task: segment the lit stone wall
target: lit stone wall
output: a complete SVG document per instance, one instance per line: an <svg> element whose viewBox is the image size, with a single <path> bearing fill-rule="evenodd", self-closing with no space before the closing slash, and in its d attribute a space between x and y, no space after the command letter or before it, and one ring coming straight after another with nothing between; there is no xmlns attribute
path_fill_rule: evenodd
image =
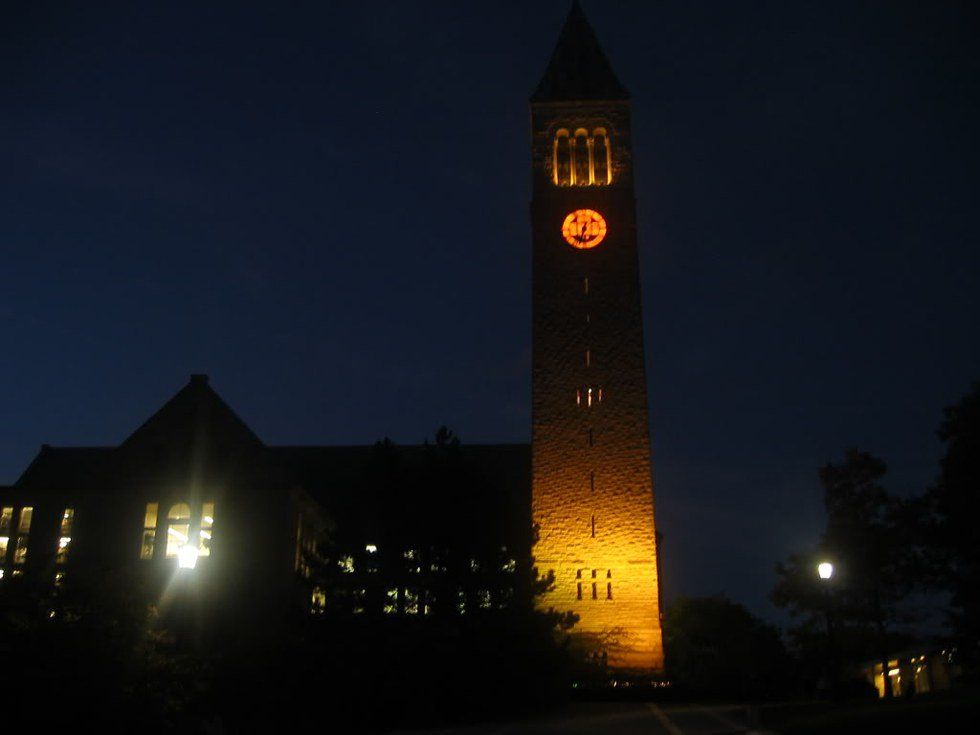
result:
<svg viewBox="0 0 980 735"><path fill-rule="evenodd" d="M534 199L532 203L533 279L532 514L540 535L533 554L540 573L555 572L555 589L540 600L540 606L573 611L581 617L575 633L601 642L611 667L649 671L663 670L663 660L642 327L629 136L628 104L579 105L553 104L533 106ZM555 187L552 175L553 131L560 127L593 127L599 124L611 132L613 181L611 186ZM562 238L561 225L567 213L579 208L595 209L606 219L608 230L603 243L592 249L572 249ZM593 404L588 407L584 391L593 387ZM595 401L597 389L602 388L602 402Z"/></svg>

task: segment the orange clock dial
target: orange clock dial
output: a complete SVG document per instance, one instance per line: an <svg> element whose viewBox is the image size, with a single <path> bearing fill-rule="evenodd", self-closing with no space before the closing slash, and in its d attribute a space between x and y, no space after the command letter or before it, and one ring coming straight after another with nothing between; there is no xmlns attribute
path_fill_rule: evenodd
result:
<svg viewBox="0 0 980 735"><path fill-rule="evenodd" d="M565 239L571 246L581 249L590 249L600 244L606 235L607 227L605 219L596 210L586 209L580 209L569 213L562 224L562 233Z"/></svg>

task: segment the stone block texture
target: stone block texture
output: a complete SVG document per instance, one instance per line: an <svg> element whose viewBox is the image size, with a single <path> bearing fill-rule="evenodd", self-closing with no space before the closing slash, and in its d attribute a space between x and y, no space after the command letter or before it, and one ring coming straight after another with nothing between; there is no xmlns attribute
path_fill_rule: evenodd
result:
<svg viewBox="0 0 980 735"><path fill-rule="evenodd" d="M539 573L555 572L555 589L540 598L540 607L574 611L581 619L573 632L604 650L609 665L618 670L655 673L663 670L661 622L635 214L630 147L629 102L532 103L533 200L531 207L533 261L532 440L532 512L539 536L533 552ZM555 131L601 128L609 132L613 180L609 185L561 186L554 183L553 166ZM560 229L565 216L576 209L594 209L605 218L608 230L603 242L591 249L575 249L565 242ZM592 388L592 406L588 405L588 389Z"/></svg>

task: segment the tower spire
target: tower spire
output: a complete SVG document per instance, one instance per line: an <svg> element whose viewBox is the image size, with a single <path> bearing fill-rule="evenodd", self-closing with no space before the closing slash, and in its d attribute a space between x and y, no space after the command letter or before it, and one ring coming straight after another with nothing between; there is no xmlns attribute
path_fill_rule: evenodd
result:
<svg viewBox="0 0 980 735"><path fill-rule="evenodd" d="M599 43L594 30L587 18L578 0L574 0L546 70L531 98L531 102L589 100L623 100L629 98L629 94L618 79Z"/></svg>

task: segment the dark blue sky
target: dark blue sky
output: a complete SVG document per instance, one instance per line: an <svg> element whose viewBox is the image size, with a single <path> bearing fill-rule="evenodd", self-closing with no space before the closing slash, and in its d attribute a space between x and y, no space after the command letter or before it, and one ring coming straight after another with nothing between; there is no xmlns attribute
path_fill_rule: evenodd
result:
<svg viewBox="0 0 980 735"><path fill-rule="evenodd" d="M0 482L13 482L41 444L116 444L184 383L190 372L208 372L218 392L269 443L369 443L383 436L415 443L445 422L470 443L529 440L529 143L527 98L546 64L569 2L456 2L205 4L142 3L6 6L0 29L0 325ZM931 480L940 448L933 434L942 410L980 376L980 255L978 249L980 82L975 17L966 3L676 2L584 3L614 67L634 96L634 133L655 473L667 595L725 592L766 616L774 561L814 538L822 520L815 468L856 444L889 460L894 490L912 492Z"/></svg>

